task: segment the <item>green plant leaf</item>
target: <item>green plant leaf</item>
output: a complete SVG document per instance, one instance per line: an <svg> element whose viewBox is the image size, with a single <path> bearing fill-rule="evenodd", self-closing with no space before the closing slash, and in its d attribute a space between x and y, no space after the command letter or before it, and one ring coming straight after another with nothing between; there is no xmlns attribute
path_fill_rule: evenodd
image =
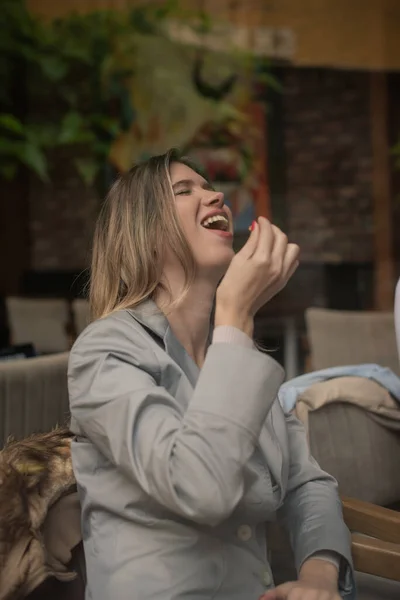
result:
<svg viewBox="0 0 400 600"><path fill-rule="evenodd" d="M242 120L244 116L242 112L237 108L231 104L227 102L219 102L217 108L217 112L219 119L223 121L231 119L236 120Z"/></svg>
<svg viewBox="0 0 400 600"><path fill-rule="evenodd" d="M59 138L59 144L69 144L78 142L81 131L84 124L83 116L79 113L75 111L69 111L64 117L61 124L61 130Z"/></svg>
<svg viewBox="0 0 400 600"><path fill-rule="evenodd" d="M155 27L155 23L150 14L151 7L141 6L137 6L131 10L129 17L129 22L133 30L139 31L143 33L148 34L154 33Z"/></svg>
<svg viewBox="0 0 400 600"><path fill-rule="evenodd" d="M255 77L257 81L269 87L273 90L277 92L282 93L283 91L283 87L276 77L275 77L270 73L263 72L263 73L258 74L257 73Z"/></svg>
<svg viewBox="0 0 400 600"><path fill-rule="evenodd" d="M43 72L52 82L58 82L62 80L66 75L68 71L68 67L66 62L59 57L54 55L52 56L45 56L40 59L40 65Z"/></svg>
<svg viewBox="0 0 400 600"><path fill-rule="evenodd" d="M77 90L78 89L71 89L70 87L66 86L61 86L58 91L59 91L61 98L66 101L68 105L75 108L77 106L79 98L79 94Z"/></svg>
<svg viewBox="0 0 400 600"><path fill-rule="evenodd" d="M391 150L391 154L395 156L398 155L400 156L400 141L393 146Z"/></svg>
<svg viewBox="0 0 400 600"><path fill-rule="evenodd" d="M198 23L193 26L193 30L200 34L206 34L212 31L213 24L213 20L211 16L207 11L201 10L198 15Z"/></svg>
<svg viewBox="0 0 400 600"><path fill-rule="evenodd" d="M54 124L45 122L47 123L39 123L27 124L25 132L27 141L34 145L39 146L43 148L51 148L57 146L59 142L59 128Z"/></svg>
<svg viewBox="0 0 400 600"><path fill-rule="evenodd" d="M100 167L99 163L92 159L88 158L79 158L74 160L75 166L79 174L86 185L89 186L93 184L99 171Z"/></svg>
<svg viewBox="0 0 400 600"><path fill-rule="evenodd" d="M156 21L162 21L166 18L172 14L176 13L179 8L179 2L176 0L164 0L163 5L155 6L153 14Z"/></svg>
<svg viewBox="0 0 400 600"><path fill-rule="evenodd" d="M25 143L23 147L20 158L23 163L34 172L39 176L39 178L48 183L49 179L47 165L47 161L45 156L41 149L37 146L31 143Z"/></svg>
<svg viewBox="0 0 400 600"><path fill-rule="evenodd" d="M23 135L24 133L24 127L23 123L12 114L2 113L4 114L0 114L0 127L1 127L13 133Z"/></svg>
<svg viewBox="0 0 400 600"><path fill-rule="evenodd" d="M91 64L93 59L90 46L85 39L77 41L77 38L73 35L69 36L71 37L66 37L62 49L62 53L64 57L68 60L73 60L79 63Z"/></svg>
<svg viewBox="0 0 400 600"><path fill-rule="evenodd" d="M98 140L93 144L92 148L95 155L100 157L103 159L108 157L110 152L110 142L100 141L102 140Z"/></svg>
<svg viewBox="0 0 400 600"><path fill-rule="evenodd" d="M0 155L3 156L14 157L19 160L24 151L24 143L26 142L20 141L16 141L9 138L0 136Z"/></svg>
<svg viewBox="0 0 400 600"><path fill-rule="evenodd" d="M118 120L109 117L101 114L93 115L91 119L92 124L102 132L112 137L116 137L120 133L121 129L120 125Z"/></svg>
<svg viewBox="0 0 400 600"><path fill-rule="evenodd" d="M15 163L0 163L0 172L3 178L9 181L14 179L15 175L17 174L18 168L18 164L14 162Z"/></svg>

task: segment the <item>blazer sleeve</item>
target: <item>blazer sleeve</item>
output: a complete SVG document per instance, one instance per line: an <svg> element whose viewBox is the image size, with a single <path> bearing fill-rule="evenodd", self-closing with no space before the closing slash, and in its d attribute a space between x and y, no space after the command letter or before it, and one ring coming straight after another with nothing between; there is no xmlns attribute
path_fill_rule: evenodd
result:
<svg viewBox="0 0 400 600"><path fill-rule="evenodd" d="M98 321L91 325L78 340L71 352L68 377L71 415L81 433L89 439L107 459L159 503L179 515L199 523L215 525L229 516L242 497L244 492L243 467L253 452L265 419L275 399L284 375L282 368L273 360L253 349L234 344L218 343L210 346L196 385L187 407L183 408L161 383L161 371L149 339L140 328L115 317Z"/></svg>
<svg viewBox="0 0 400 600"><path fill-rule="evenodd" d="M320 469L317 463L310 454L308 443L304 429L300 421L292 413L286 416L290 456L290 462L287 494L281 507L278 512L278 517L283 523L289 535L294 554L296 566L298 572L305 561L317 552L335 552L341 557L339 571L339 589L345 598L352 598L355 590L351 554L351 536L343 520L342 507L335 479Z"/></svg>

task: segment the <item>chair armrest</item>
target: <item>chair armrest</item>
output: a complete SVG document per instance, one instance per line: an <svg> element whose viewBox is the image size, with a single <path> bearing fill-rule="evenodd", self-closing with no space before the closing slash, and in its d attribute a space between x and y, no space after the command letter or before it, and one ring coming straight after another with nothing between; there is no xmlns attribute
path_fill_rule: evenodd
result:
<svg viewBox="0 0 400 600"><path fill-rule="evenodd" d="M360 534L352 534L352 554L355 570L364 573L396 581L400 581L400 547L399 545L373 538Z"/></svg>
<svg viewBox="0 0 400 600"><path fill-rule="evenodd" d="M344 519L350 531L363 534L387 542L395 544L400 544L400 513L395 511L353 498L342 497Z"/></svg>

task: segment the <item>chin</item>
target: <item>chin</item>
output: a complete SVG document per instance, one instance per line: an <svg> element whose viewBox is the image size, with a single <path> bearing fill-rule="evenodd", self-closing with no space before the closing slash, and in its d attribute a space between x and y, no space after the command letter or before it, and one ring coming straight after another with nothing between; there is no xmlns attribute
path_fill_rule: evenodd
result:
<svg viewBox="0 0 400 600"><path fill-rule="evenodd" d="M202 270L210 275L212 275L218 279L221 279L225 274L235 254L233 249L226 249L225 253L219 253L218 260L217 262L215 255L213 259L208 262L202 261L201 270Z"/></svg>

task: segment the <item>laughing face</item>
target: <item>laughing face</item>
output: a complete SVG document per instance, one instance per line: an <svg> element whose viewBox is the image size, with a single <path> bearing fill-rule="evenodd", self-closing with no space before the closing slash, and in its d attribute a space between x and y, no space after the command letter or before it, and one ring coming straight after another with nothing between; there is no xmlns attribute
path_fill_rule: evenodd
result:
<svg viewBox="0 0 400 600"><path fill-rule="evenodd" d="M220 278L224 274L234 255L232 247L233 238L232 217L230 209L224 205L224 197L222 193L215 191L208 181L188 166L181 163L171 163L170 172L178 217L182 228L192 251L199 272Z"/></svg>

